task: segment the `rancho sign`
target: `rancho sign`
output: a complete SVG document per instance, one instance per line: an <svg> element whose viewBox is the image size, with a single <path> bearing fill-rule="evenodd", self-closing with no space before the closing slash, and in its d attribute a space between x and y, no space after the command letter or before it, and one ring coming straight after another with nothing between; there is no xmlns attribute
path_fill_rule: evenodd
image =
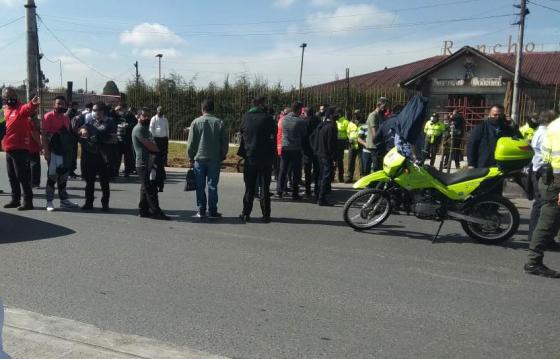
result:
<svg viewBox="0 0 560 359"><path fill-rule="evenodd" d="M488 54L504 53L511 54L516 54L518 44L512 41L512 36L510 35L508 39L507 44L502 44L498 43L493 45L482 44L474 46L477 50L483 53ZM443 44L443 55L452 55L453 51L454 42L450 40L445 40ZM529 42L524 45L523 51L529 53L534 51L536 46L534 42Z"/></svg>

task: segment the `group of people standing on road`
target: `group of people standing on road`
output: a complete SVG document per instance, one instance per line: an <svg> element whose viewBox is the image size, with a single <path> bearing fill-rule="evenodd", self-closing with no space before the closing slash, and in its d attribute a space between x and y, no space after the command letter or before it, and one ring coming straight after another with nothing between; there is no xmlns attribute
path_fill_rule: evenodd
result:
<svg viewBox="0 0 560 359"><path fill-rule="evenodd" d="M85 182L85 202L81 207L85 211L93 209L95 180L99 181L102 192L101 203L103 211L109 211L110 187L110 180L116 176L124 157L124 177L137 172L142 184L141 191L140 214L158 219L167 219L157 204L157 192L163 190L164 170L169 129L167 121L159 107L157 115L151 118L147 109L141 110L136 116L122 104L111 111L103 102L89 105L80 113L75 102L68 108L65 97L59 96L54 99L53 108L43 116L39 125L33 119L37 114L40 100L37 96L24 105L19 101L15 89L8 87L2 90L3 113L5 120L5 133L2 139L2 148L6 152L7 172L11 188L11 200L3 208L16 208L21 211L34 209L33 198L33 187L38 188L40 184L40 153L44 156L47 163L47 181L45 187L46 211L55 211L54 199L57 189L61 208L76 208L80 206L70 200L66 189L69 177L76 177L77 157L80 152L81 176ZM155 134L149 133L151 121ZM151 168L158 168L157 174L153 175ZM163 152L155 145L156 141L161 145Z"/></svg>

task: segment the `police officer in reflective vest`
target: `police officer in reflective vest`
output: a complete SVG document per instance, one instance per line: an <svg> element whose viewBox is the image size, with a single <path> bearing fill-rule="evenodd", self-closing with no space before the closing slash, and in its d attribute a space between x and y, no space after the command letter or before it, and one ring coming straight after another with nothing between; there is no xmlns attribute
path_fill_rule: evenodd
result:
<svg viewBox="0 0 560 359"><path fill-rule="evenodd" d="M539 125L539 114L535 113L533 113L527 121L526 124L519 128L519 130L524 139L530 142L531 142L536 131Z"/></svg>
<svg viewBox="0 0 560 359"><path fill-rule="evenodd" d="M547 132L542 145L542 153L545 164L545 169L538 182L538 187L539 193L543 202L538 221L531 240L529 248L528 261L524 267L525 273L553 278L560 278L560 273L554 270L548 268L543 264L544 252L548 244L551 243L560 230L560 118L558 118L548 125Z"/></svg>
<svg viewBox="0 0 560 359"><path fill-rule="evenodd" d="M430 118L430 120L426 122L424 129L425 138L424 141L424 160L430 158L430 166L434 165L436 155L443 135L446 129L445 124L439 120L439 116L435 113L433 113Z"/></svg>
<svg viewBox="0 0 560 359"><path fill-rule="evenodd" d="M348 144L348 133L347 129L350 122L345 116L341 116L336 122L337 130L337 145L335 159L335 164L338 171L338 182L344 182L344 152L347 148Z"/></svg>
<svg viewBox="0 0 560 359"><path fill-rule="evenodd" d="M348 168L346 179L345 183L352 183L353 181L355 169L355 164L357 159L361 162L361 148L358 142L359 132L360 127L363 122L363 118L359 109L355 109L352 121L349 122L347 128L347 133L349 145Z"/></svg>

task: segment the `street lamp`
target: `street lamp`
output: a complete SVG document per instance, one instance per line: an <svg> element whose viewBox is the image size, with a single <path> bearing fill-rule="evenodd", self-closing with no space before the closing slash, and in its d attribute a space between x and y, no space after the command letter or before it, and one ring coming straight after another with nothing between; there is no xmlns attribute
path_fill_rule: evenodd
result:
<svg viewBox="0 0 560 359"><path fill-rule="evenodd" d="M299 47L303 48L302 49L301 60L300 72L299 83L299 95L301 101L302 99L302 73L303 69L304 53L305 49L307 46L307 44L306 43L302 43Z"/></svg>
<svg viewBox="0 0 560 359"><path fill-rule="evenodd" d="M162 84L161 83L161 60L163 56L163 54L158 54L154 56L158 58L159 66L159 70L158 81L158 85Z"/></svg>

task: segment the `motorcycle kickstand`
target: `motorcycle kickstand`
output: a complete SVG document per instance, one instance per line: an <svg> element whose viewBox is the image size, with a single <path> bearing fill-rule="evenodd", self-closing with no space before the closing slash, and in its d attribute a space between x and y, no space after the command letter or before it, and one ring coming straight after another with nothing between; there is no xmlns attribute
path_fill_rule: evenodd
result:
<svg viewBox="0 0 560 359"><path fill-rule="evenodd" d="M436 241L443 226L444 222L444 220L441 220L437 231L435 235L432 240L432 243L436 243L434 242Z"/></svg>

